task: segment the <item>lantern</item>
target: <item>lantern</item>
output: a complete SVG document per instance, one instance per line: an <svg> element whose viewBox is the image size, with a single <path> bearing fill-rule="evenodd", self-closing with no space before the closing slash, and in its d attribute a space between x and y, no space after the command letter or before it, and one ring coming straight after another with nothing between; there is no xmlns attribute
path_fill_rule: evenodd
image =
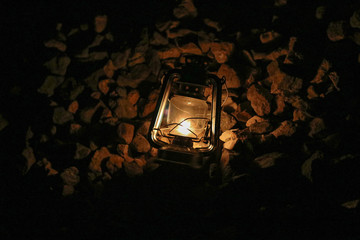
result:
<svg viewBox="0 0 360 240"><path fill-rule="evenodd" d="M150 126L149 137L151 144L158 149L158 160L168 162L186 165L196 168L202 168L210 157L216 150L218 145L220 121L221 99L221 81L216 75L210 74L205 70L206 64L203 57L195 56L185 58L185 64L183 68L170 70L163 76L161 92L159 96L156 110Z"/></svg>

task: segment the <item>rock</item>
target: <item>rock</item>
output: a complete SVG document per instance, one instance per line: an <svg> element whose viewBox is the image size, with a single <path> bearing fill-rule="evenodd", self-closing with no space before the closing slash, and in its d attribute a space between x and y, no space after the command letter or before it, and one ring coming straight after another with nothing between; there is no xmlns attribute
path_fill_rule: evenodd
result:
<svg viewBox="0 0 360 240"><path fill-rule="evenodd" d="M119 98L117 102L117 106L114 110L114 113L117 118L122 119L131 119L136 117L137 115L137 105L132 105L127 99L123 99Z"/></svg>
<svg viewBox="0 0 360 240"><path fill-rule="evenodd" d="M307 111L310 107L309 108L309 103L303 99L299 96L295 95L296 96L291 96L291 97L286 99L286 101L292 105L293 107L302 111Z"/></svg>
<svg viewBox="0 0 360 240"><path fill-rule="evenodd" d="M276 109L274 110L273 114L276 116L282 114L284 111L286 106L284 97L280 95L276 95L275 98Z"/></svg>
<svg viewBox="0 0 360 240"><path fill-rule="evenodd" d="M217 32L221 32L222 30L222 28L219 22L215 21L212 20L208 18L204 18L203 20L204 24L210 27L215 29Z"/></svg>
<svg viewBox="0 0 360 240"><path fill-rule="evenodd" d="M275 0L274 2L274 6L277 7L282 7L286 5L287 5L288 0Z"/></svg>
<svg viewBox="0 0 360 240"><path fill-rule="evenodd" d="M151 74L156 77L159 76L160 71L162 67L162 63L161 63L159 55L157 51L155 50L150 50L147 52L146 59L146 60L150 69L151 69Z"/></svg>
<svg viewBox="0 0 360 240"><path fill-rule="evenodd" d="M74 100L76 101L71 102L69 106L68 105L68 109L67 111L73 114L75 114L79 108L79 104L78 101Z"/></svg>
<svg viewBox="0 0 360 240"><path fill-rule="evenodd" d="M118 144L117 147L117 151L120 156L124 158L126 158L128 155L129 145L127 144Z"/></svg>
<svg viewBox="0 0 360 240"><path fill-rule="evenodd" d="M114 73L117 69L117 68L114 64L112 60L110 59L103 68L103 70L105 74L108 78L112 78L114 74Z"/></svg>
<svg viewBox="0 0 360 240"><path fill-rule="evenodd" d="M320 5L322 6L318 6L315 11L315 15L316 19L320 20L324 18L326 11L326 6Z"/></svg>
<svg viewBox="0 0 360 240"><path fill-rule="evenodd" d="M275 152L271 152L273 153L268 153L258 157L254 159L255 163L257 163L258 164L260 168L268 168L275 165L276 161L284 157L284 155L283 153Z"/></svg>
<svg viewBox="0 0 360 240"><path fill-rule="evenodd" d="M96 33L101 33L105 30L107 25L108 19L107 15L97 15L94 20L94 29Z"/></svg>
<svg viewBox="0 0 360 240"><path fill-rule="evenodd" d="M133 139L131 143L132 148L136 151L140 153L147 153L150 149L150 144L146 138L143 135L137 134Z"/></svg>
<svg viewBox="0 0 360 240"><path fill-rule="evenodd" d="M144 121L138 129L137 128L136 134L139 134L145 137L148 135L149 130L151 122L152 121Z"/></svg>
<svg viewBox="0 0 360 240"><path fill-rule="evenodd" d="M246 110L241 111L240 108L236 108L238 109L233 113L232 114L236 119L237 121L242 122L246 122L250 119L252 118L252 113Z"/></svg>
<svg viewBox="0 0 360 240"><path fill-rule="evenodd" d="M150 44L156 46L163 46L168 44L169 42L167 38L157 31L154 31L152 38L150 40Z"/></svg>
<svg viewBox="0 0 360 240"><path fill-rule="evenodd" d="M22 155L26 160L26 168L24 173L27 173L33 164L37 161L32 147L28 146L22 151Z"/></svg>
<svg viewBox="0 0 360 240"><path fill-rule="evenodd" d="M127 62L131 53L131 49L129 48L128 48L122 52L116 52L111 54L111 59L114 66L116 70L121 69L125 69L127 66Z"/></svg>
<svg viewBox="0 0 360 240"><path fill-rule="evenodd" d="M198 34L198 41L197 43L200 48L204 54L209 54L210 52L211 46L215 40L216 37L215 36L213 33L209 33L204 31L199 31Z"/></svg>
<svg viewBox="0 0 360 240"><path fill-rule="evenodd" d="M62 107L56 107L54 110L53 118L53 122L56 124L62 125L68 122L73 120L74 118L73 114L70 112L66 110Z"/></svg>
<svg viewBox="0 0 360 240"><path fill-rule="evenodd" d="M64 42L53 39L46 41L44 44L45 47L50 48L55 48L62 52L65 52L67 48L67 46Z"/></svg>
<svg viewBox="0 0 360 240"><path fill-rule="evenodd" d="M108 171L112 174L113 174L118 171L118 170L122 168L124 160L124 158L118 155L114 154L112 154L109 159L106 163L106 167Z"/></svg>
<svg viewBox="0 0 360 240"><path fill-rule="evenodd" d="M342 20L341 21L331 22L329 24L327 30L327 35L330 40L336 42L334 41L338 41L344 39L347 33L347 31L345 28L345 26L346 22Z"/></svg>
<svg viewBox="0 0 360 240"><path fill-rule="evenodd" d="M269 114L271 111L271 101L273 97L272 96L267 89L266 89L259 85L253 85L248 89L247 94L247 98L251 103L252 108L253 108L257 115L262 116Z"/></svg>
<svg viewBox="0 0 360 240"><path fill-rule="evenodd" d="M76 148L74 158L75 159L77 160L86 158L91 152L91 149L79 143L76 143Z"/></svg>
<svg viewBox="0 0 360 240"><path fill-rule="evenodd" d="M77 86L73 89L72 89L70 93L69 100L74 100L84 91L85 87L84 85L81 85Z"/></svg>
<svg viewBox="0 0 360 240"><path fill-rule="evenodd" d="M110 157L111 155L109 151L106 147L102 147L98 150L96 150L93 156L89 165L89 169L92 171L101 173L102 171L101 164L104 159Z"/></svg>
<svg viewBox="0 0 360 240"><path fill-rule="evenodd" d="M354 11L351 17L350 18L350 26L353 28L360 28L360 9L359 9L355 11Z"/></svg>
<svg viewBox="0 0 360 240"><path fill-rule="evenodd" d="M311 181L313 181L312 176L312 167L313 161L324 158L324 156L323 152L319 151L315 151L311 156L311 157L306 160L305 161L302 165L301 168L301 172L303 176L304 176Z"/></svg>
<svg viewBox="0 0 360 240"><path fill-rule="evenodd" d="M223 147L225 149L232 150L238 141L238 136L237 138L236 130L234 129L232 130L227 130L221 134L221 135L219 139L224 142Z"/></svg>
<svg viewBox="0 0 360 240"><path fill-rule="evenodd" d="M79 132L79 131L82 127L80 124L76 123L71 123L70 126L70 134L75 134Z"/></svg>
<svg viewBox="0 0 360 240"><path fill-rule="evenodd" d="M48 158L43 158L41 162L39 163L42 164L44 166L46 173L47 171L47 176L53 176L58 174L58 171L53 168L52 169L52 165L51 162L46 159Z"/></svg>
<svg viewBox="0 0 360 240"><path fill-rule="evenodd" d="M289 137L293 135L296 131L296 127L294 123L290 121L287 120L283 121L279 127L272 132L270 133L277 138L281 136L284 136Z"/></svg>
<svg viewBox="0 0 360 240"><path fill-rule="evenodd" d="M231 129L237 122L235 118L232 116L223 111L221 111L221 115L220 126L221 131L224 132L227 130Z"/></svg>
<svg viewBox="0 0 360 240"><path fill-rule="evenodd" d="M229 66L225 64L222 64L218 70L218 71L216 74L220 79L224 77L225 77L226 81L227 88L237 88L241 87L241 83L239 78L235 70ZM223 88L225 87L224 85Z"/></svg>
<svg viewBox="0 0 360 240"><path fill-rule="evenodd" d="M128 177L132 178L133 177L141 176L143 173L143 168L138 165L135 161L131 162L129 162L125 161L124 164L125 173L126 173Z"/></svg>
<svg viewBox="0 0 360 240"><path fill-rule="evenodd" d="M101 80L98 84L98 88L102 94L103 92L104 96L105 94L106 96L109 91L110 89L109 87L109 83L112 81L109 79L103 79L105 80Z"/></svg>
<svg viewBox="0 0 360 240"><path fill-rule="evenodd" d="M95 91L91 93L90 96L92 98L98 100L100 100L101 96L101 92L97 91Z"/></svg>
<svg viewBox="0 0 360 240"><path fill-rule="evenodd" d="M123 87L127 87L137 88L139 84L143 81L150 75L151 71L151 69L145 64L138 64L131 68L129 72L118 76L117 81L118 86Z"/></svg>
<svg viewBox="0 0 360 240"><path fill-rule="evenodd" d="M158 149L154 147L152 147L149 152L149 153L151 157L157 157L158 155Z"/></svg>
<svg viewBox="0 0 360 240"><path fill-rule="evenodd" d="M271 93L274 94L287 94L291 93L291 94L299 92L299 91L302 87L303 79L299 78L285 74L280 74L279 77L274 77L271 86Z"/></svg>
<svg viewBox="0 0 360 240"><path fill-rule="evenodd" d="M98 103L97 105L93 107L89 107L85 108L84 109L80 111L80 119L85 123L90 124L92 121L92 119L96 111L101 107L101 103Z"/></svg>
<svg viewBox="0 0 360 240"><path fill-rule="evenodd" d="M288 54L289 53L288 49L282 48L277 48L269 53L267 52L256 52L253 50L250 51L251 53L252 60L266 60L275 61L280 57Z"/></svg>
<svg viewBox="0 0 360 240"><path fill-rule="evenodd" d="M162 61L164 59L175 58L179 58L181 56L181 52L177 47L170 45L170 46L163 48L159 50L158 51L159 57Z"/></svg>
<svg viewBox="0 0 360 240"><path fill-rule="evenodd" d="M63 180L64 184L72 186L74 186L78 184L80 182L79 171L75 166L71 166L71 167L65 169L60 175L61 179Z"/></svg>
<svg viewBox="0 0 360 240"><path fill-rule="evenodd" d="M83 62L92 62L102 60L109 57L107 51L90 51L96 47L100 46L104 40L109 40L109 36L108 34L104 35L100 34L96 34L94 39L92 43L85 48L83 50L80 54L75 55L75 57L78 61Z"/></svg>
<svg viewBox="0 0 360 240"><path fill-rule="evenodd" d="M127 99L131 105L135 105L138 101L140 97L140 94L138 90L136 89L132 89L127 95Z"/></svg>
<svg viewBox="0 0 360 240"><path fill-rule="evenodd" d="M88 77L84 79L84 81L91 90L96 91L98 90L99 79L101 79L105 74L103 69L98 69L98 70L89 75Z"/></svg>
<svg viewBox="0 0 360 240"><path fill-rule="evenodd" d="M137 164L138 166L143 168L145 167L147 163L145 157L145 155L140 156L142 157L136 158L134 160Z"/></svg>
<svg viewBox="0 0 360 240"><path fill-rule="evenodd" d="M311 82L311 83L315 83L317 84L321 83L325 81L325 77L327 73L330 69L332 66L332 65L327 59L323 59L319 67L316 75L312 81Z"/></svg>
<svg viewBox="0 0 360 240"><path fill-rule="evenodd" d="M309 124L310 130L308 134L309 137L315 138L320 137L322 133L326 128L324 120L321 118L314 118Z"/></svg>
<svg viewBox="0 0 360 240"><path fill-rule="evenodd" d="M352 36L351 35L351 39L356 43L354 44L360 45L360 32L358 31L356 32L354 32Z"/></svg>
<svg viewBox="0 0 360 240"><path fill-rule="evenodd" d="M44 94L50 97L54 94L54 90L63 83L64 79L64 77L62 76L54 76L50 75L48 76L47 76L43 84L39 87L37 91L42 94Z"/></svg>
<svg viewBox="0 0 360 240"><path fill-rule="evenodd" d="M293 119L292 121L294 122L298 121L302 121L304 122L308 120L308 119L312 117L311 115L306 112L299 109L294 109L293 115Z"/></svg>
<svg viewBox="0 0 360 240"><path fill-rule="evenodd" d="M355 199L357 200L348 201L341 204L342 207L349 209L356 209L359 204L360 200L360 199Z"/></svg>
<svg viewBox="0 0 360 240"><path fill-rule="evenodd" d="M266 133L271 131L273 128L271 124L267 119L266 121L256 122L252 124L251 124L249 128L250 132L260 134Z"/></svg>
<svg viewBox="0 0 360 240"><path fill-rule="evenodd" d="M126 98L127 96L127 91L125 87L117 87L116 90L117 97L118 96L121 98Z"/></svg>
<svg viewBox="0 0 360 240"><path fill-rule="evenodd" d="M0 131L1 131L6 128L9 124L9 123L2 115L1 113L0 115Z"/></svg>
<svg viewBox="0 0 360 240"><path fill-rule="evenodd" d="M124 122L120 123L117 129L117 132L119 139L127 144L129 144L132 142L134 135L134 129L135 129L134 125L127 123Z"/></svg>
<svg viewBox="0 0 360 240"><path fill-rule="evenodd" d="M190 43L185 44L179 47L179 49L182 55L183 54L200 55L202 55L202 52L200 48L194 43L190 42Z"/></svg>
<svg viewBox="0 0 360 240"><path fill-rule="evenodd" d="M215 43L211 43L210 49L214 56L216 61L221 64L226 63L231 55L232 53L234 48L234 44L229 42L213 42Z"/></svg>
<svg viewBox="0 0 360 240"><path fill-rule="evenodd" d="M260 36L260 42L264 44L267 43L271 42L280 37L280 34L274 31L267 31L269 32L261 33Z"/></svg>
<svg viewBox="0 0 360 240"><path fill-rule="evenodd" d="M317 93L314 86L312 85L310 85L307 90L307 98L311 100L312 99L314 99L320 97L320 94Z"/></svg>
<svg viewBox="0 0 360 240"><path fill-rule="evenodd" d="M180 4L176 7L173 10L173 14L177 19L190 18L195 18L198 14L197 10L193 2L193 0L182 0Z"/></svg>
<svg viewBox="0 0 360 240"><path fill-rule="evenodd" d="M339 76L336 72L330 72L328 75L329 80L331 81L333 85L329 88L327 93L329 93L329 92L331 88L335 88L338 91L340 91L340 88L338 86L340 77Z"/></svg>
<svg viewBox="0 0 360 240"><path fill-rule="evenodd" d="M173 20L168 20L170 21L163 22L159 22L155 24L156 28L161 32L165 32L163 31L167 30L171 29L176 28L180 25L180 21L176 20L175 21Z"/></svg>
<svg viewBox="0 0 360 240"><path fill-rule="evenodd" d="M153 112L156 108L157 102L159 95L160 91L157 89L155 90L153 90L149 95L147 101L139 115L142 119L143 118L147 116Z"/></svg>
<svg viewBox="0 0 360 240"><path fill-rule="evenodd" d="M74 194L75 190L74 186L70 185L64 185L63 187L62 196L65 196L63 197L69 196Z"/></svg>
<svg viewBox="0 0 360 240"><path fill-rule="evenodd" d="M66 74L67 68L71 61L71 60L69 57L65 56L57 56L44 63L44 66L49 70L51 74L56 75L63 76Z"/></svg>
<svg viewBox="0 0 360 240"><path fill-rule="evenodd" d="M298 39L299 38L292 36L294 37L290 37L288 47L288 52L283 63L288 64L294 64L299 62L303 60L304 57L302 53L298 52L295 51L295 44L297 43Z"/></svg>
<svg viewBox="0 0 360 240"><path fill-rule="evenodd" d="M261 122L266 121L265 119L255 115L246 122L246 126L249 127L254 124L257 123Z"/></svg>

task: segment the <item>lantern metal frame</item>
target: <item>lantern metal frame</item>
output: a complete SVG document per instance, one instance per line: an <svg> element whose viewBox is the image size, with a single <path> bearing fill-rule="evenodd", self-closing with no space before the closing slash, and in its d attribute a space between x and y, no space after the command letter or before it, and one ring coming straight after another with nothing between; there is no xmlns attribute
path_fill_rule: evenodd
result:
<svg viewBox="0 0 360 240"><path fill-rule="evenodd" d="M157 161L180 164L189 166L193 168L203 168L214 153L218 149L219 141L221 102L222 85L225 79L219 79L216 75L209 73L206 69L206 62L199 56L193 57L185 58L186 65L179 69L173 69L164 74L162 78L162 85L157 104L150 127L148 137L152 146L159 149L158 154ZM188 87L193 88L197 90L202 88L211 87L211 96L210 117L188 117L177 123L171 123L166 126L170 128L169 132L165 135L161 130L165 127L161 126L166 108L168 102L171 96L172 88L176 84L184 84ZM204 130L203 136L199 137L195 132L182 124L189 119L196 120L204 120L206 126ZM195 136L189 137L183 137L170 133L178 126L184 127ZM187 91L181 93L192 98L196 98L202 93ZM193 148L192 146L193 142L203 142L207 144L205 147ZM169 139L169 142L162 141L158 136L164 136Z"/></svg>

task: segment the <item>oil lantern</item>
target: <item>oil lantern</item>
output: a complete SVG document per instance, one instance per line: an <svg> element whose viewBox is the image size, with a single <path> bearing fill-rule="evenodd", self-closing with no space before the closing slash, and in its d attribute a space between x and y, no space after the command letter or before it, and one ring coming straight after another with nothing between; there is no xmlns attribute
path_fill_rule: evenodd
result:
<svg viewBox="0 0 360 240"><path fill-rule="evenodd" d="M218 147L220 122L221 100L221 86L223 80L214 75L209 73L206 69L206 62L204 58L200 56L189 56L185 58L185 63L182 68L170 70L162 78L162 86L157 105L150 127L149 136L150 141L153 146L159 149L158 154L158 160L173 163L187 165L194 168L201 168L205 166Z"/></svg>

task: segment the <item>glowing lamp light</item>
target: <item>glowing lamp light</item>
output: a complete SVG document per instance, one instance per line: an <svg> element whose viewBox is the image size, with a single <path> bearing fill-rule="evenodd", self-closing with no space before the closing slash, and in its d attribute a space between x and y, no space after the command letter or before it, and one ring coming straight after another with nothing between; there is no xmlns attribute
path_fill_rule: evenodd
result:
<svg viewBox="0 0 360 240"><path fill-rule="evenodd" d="M202 57L196 56L186 58L185 64L184 68L171 70L164 75L162 79L162 86L158 101L156 110L150 126L149 137L151 144L155 147L159 149L158 160L186 165L196 168L201 168L206 164L206 160L210 157L218 147L220 122L221 98L221 80L215 75L211 74L206 71L206 63Z"/></svg>

